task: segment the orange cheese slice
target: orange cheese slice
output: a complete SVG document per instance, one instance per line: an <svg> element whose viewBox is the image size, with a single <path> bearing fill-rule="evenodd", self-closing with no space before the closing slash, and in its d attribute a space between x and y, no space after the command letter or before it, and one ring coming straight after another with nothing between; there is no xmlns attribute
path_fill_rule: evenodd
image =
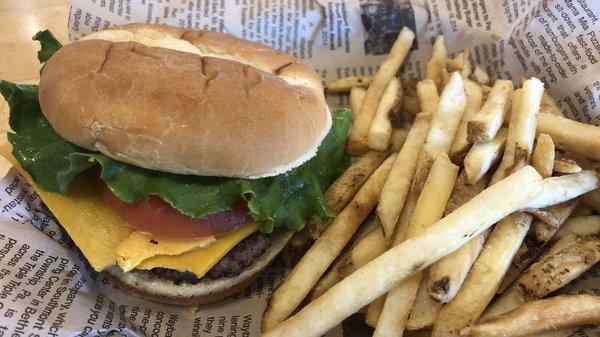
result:
<svg viewBox="0 0 600 337"><path fill-rule="evenodd" d="M135 231L112 209L105 203L97 192L92 179L83 173L74 179L70 186L69 196L45 191L36 184L31 177L18 163L12 155L12 146L8 143L0 145L0 154L12 163L17 170L22 174L48 207L95 270L100 271L118 263L118 253L124 251L124 241L129 240L131 247L126 249L125 256L135 256L142 261L136 268L147 269L158 267L173 269L180 271L193 271L199 278L207 271L238 243L258 229L258 223L253 222L248 224L236 231L220 236L216 239L199 239L191 245L188 239L183 241L173 240L159 249L155 247L148 247L142 236L132 235ZM206 248L207 241L212 241L211 245Z"/></svg>
<svg viewBox="0 0 600 337"><path fill-rule="evenodd" d="M152 236L151 234L143 233L139 231L135 231L128 236L117 248L117 263L125 273L133 269L143 261L149 258L159 255L177 255L200 248L206 248L218 240L213 236L190 239L186 239L159 237Z"/></svg>

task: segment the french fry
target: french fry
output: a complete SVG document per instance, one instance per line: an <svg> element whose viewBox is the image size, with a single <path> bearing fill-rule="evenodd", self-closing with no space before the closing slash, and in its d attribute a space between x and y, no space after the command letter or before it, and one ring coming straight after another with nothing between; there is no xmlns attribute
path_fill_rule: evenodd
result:
<svg viewBox="0 0 600 337"><path fill-rule="evenodd" d="M458 336L461 330L477 321L494 296L504 276L532 221L532 216L524 213L514 213L503 219L496 225L482 251L473 265L469 274L455 297L442 308L433 327L432 336Z"/></svg>
<svg viewBox="0 0 600 337"><path fill-rule="evenodd" d="M402 128L396 128L392 130L392 133L390 141L390 148L391 152L399 152L402 148L404 144L405 143L409 133L409 130Z"/></svg>
<svg viewBox="0 0 600 337"><path fill-rule="evenodd" d="M540 134L537 139L534 151L531 158L531 163L534 168L536 168L542 177L547 178L551 176L552 174L555 161L555 147L551 137L546 134Z"/></svg>
<svg viewBox="0 0 600 337"><path fill-rule="evenodd" d="M513 258L521 245L533 219L531 215L521 212L512 214L498 222L458 293L440 312L432 332L432 336L457 336L461 330L477 321L499 288ZM503 161L513 162L508 166L512 171L527 163L530 157L534 142L536 121L543 85L539 80L533 78L524 82L522 96L519 109L512 116ZM544 186L548 188L549 184L544 182ZM542 198L541 203L548 201ZM551 181L553 187L556 182ZM507 169L502 167L502 162L500 169Z"/></svg>
<svg viewBox="0 0 600 337"><path fill-rule="evenodd" d="M576 163L572 160L567 158L558 158L554 160L553 166L553 170L555 173L566 174L581 172L582 168Z"/></svg>
<svg viewBox="0 0 600 337"><path fill-rule="evenodd" d="M575 217L592 215L594 213L594 209L587 205L583 203L578 203L577 206L570 216Z"/></svg>
<svg viewBox="0 0 600 337"><path fill-rule="evenodd" d="M433 115L430 129L428 134L421 154L417 163L417 167L413 181L413 185L417 186L417 191L419 191L427 176L429 168L436 156L440 153L448 154L462 116L466 106L466 95L464 90L463 81L461 77L458 73L454 72L451 77L450 81L446 86L443 91L436 111Z"/></svg>
<svg viewBox="0 0 600 337"><path fill-rule="evenodd" d="M464 86L467 99L466 107L462 117L449 153L450 156L453 160L467 151L470 145L467 139L467 127L469 122L478 112L481 109L483 100L481 85L469 80L464 80Z"/></svg>
<svg viewBox="0 0 600 337"><path fill-rule="evenodd" d="M452 163L446 154L440 153L434 161L429 174L416 204L406 235L407 239L419 235L441 218L457 177L458 167ZM421 273L417 272L400 283L394 288L388 292L382 312L373 336L398 336L403 334L421 279Z"/></svg>
<svg viewBox="0 0 600 337"><path fill-rule="evenodd" d="M487 309L483 319L496 316L512 310L525 302L541 299L547 295L561 288L581 275L595 264L600 261L600 238L594 237L582 237L573 242L555 253L543 256L539 261L535 263L516 281L514 285L499 298Z"/></svg>
<svg viewBox="0 0 600 337"><path fill-rule="evenodd" d="M508 133L507 128L501 128L496 135L496 136L491 142L483 143L474 143L464 159L464 168L468 179L471 184L474 184L481 179L500 158L504 149Z"/></svg>
<svg viewBox="0 0 600 337"><path fill-rule="evenodd" d="M471 143L489 142L493 140L501 126L509 109L512 99L513 85L511 80L497 80L494 85L487 100L479 112L473 115L468 122L467 131L467 140Z"/></svg>
<svg viewBox="0 0 600 337"><path fill-rule="evenodd" d="M377 207L377 215L381 220L386 238L390 238L393 232L399 216L401 212L416 168L417 160L431 124L431 115L422 113L417 116L404 144L395 160L387 180L381 193L379 203Z"/></svg>
<svg viewBox="0 0 600 337"><path fill-rule="evenodd" d="M382 295L376 299L368 305L365 314L365 323L370 326L374 328L376 327L378 321L384 306L386 296Z"/></svg>
<svg viewBox="0 0 600 337"><path fill-rule="evenodd" d="M425 75L424 79L430 79L434 81L440 91L443 87L443 78L442 71L446 69L446 61L448 53L444 38L441 34L436 39L433 45L432 54L430 59L426 66Z"/></svg>
<svg viewBox="0 0 600 337"><path fill-rule="evenodd" d="M418 98L417 97L409 96L404 96L402 102L402 110L409 114L414 115L418 114L421 110Z"/></svg>
<svg viewBox="0 0 600 337"><path fill-rule="evenodd" d="M491 185L507 176L509 173L514 163L515 145L518 129L517 125L520 121L520 109L522 94L522 89L516 89L513 94L509 126L504 148L504 152L502 156L502 159L498 167L494 173L490 182Z"/></svg>
<svg viewBox="0 0 600 337"><path fill-rule="evenodd" d="M573 200L548 208L547 213L549 213L548 218L552 218L553 222L538 220L534 221L521 246L517 252L498 290L499 294L503 293L527 268L538 259L545 249L547 244L557 231L569 217L577 204L577 200Z"/></svg>
<svg viewBox="0 0 600 337"><path fill-rule="evenodd" d="M528 209L527 212L533 215L538 219L542 221L546 225L540 227L547 228L551 228L558 229L562 224L570 215L578 201L579 200L573 199L566 202L554 205L549 207L533 209Z"/></svg>
<svg viewBox="0 0 600 337"><path fill-rule="evenodd" d="M540 113L550 113L555 115L564 117L564 114L562 110L558 105L555 99L551 96L549 92L545 91L544 92L542 96L540 108Z"/></svg>
<svg viewBox="0 0 600 337"><path fill-rule="evenodd" d="M580 172L562 176L548 178L542 183L543 191L539 198L529 203L524 209L526 211L537 208L542 208L547 207L565 202L595 189L599 187L599 181L597 176L592 170L586 170Z"/></svg>
<svg viewBox="0 0 600 337"><path fill-rule="evenodd" d="M332 266L328 272L326 272L324 276L320 278L311 290L307 296L308 301L312 301L319 297L336 284L344 278L338 274L337 268L340 260L336 260L336 262Z"/></svg>
<svg viewBox="0 0 600 337"><path fill-rule="evenodd" d="M359 111L363 101L366 94L366 89L362 87L358 87L356 86L351 88L349 96L349 103L352 115L352 121L354 121L358 112Z"/></svg>
<svg viewBox="0 0 600 337"><path fill-rule="evenodd" d="M374 151L370 151L352 164L345 172L341 174L331 186L326 190L325 195L327 203L332 211L336 215L343 210L350 201L367 180L386 158L386 154ZM325 220L309 219L307 226L307 230L310 237L315 240L320 236L331 223L331 220Z"/></svg>
<svg viewBox="0 0 600 337"><path fill-rule="evenodd" d="M378 226L355 242L352 248L341 257L339 265L336 267L338 274L342 277L346 277L365 264L383 253L387 249L387 244L382 227ZM378 222L377 219L374 220Z"/></svg>
<svg viewBox="0 0 600 337"><path fill-rule="evenodd" d="M580 330L580 327L568 327L566 328L562 328L554 330L550 330L542 332L530 334L524 337L567 337L571 336L579 330Z"/></svg>
<svg viewBox="0 0 600 337"><path fill-rule="evenodd" d="M398 71L409 51L415 37L415 33L406 27L401 30L396 41L392 47L386 59L381 65L367 91L360 109L351 128L347 144L347 149L350 154L358 155L364 154L368 148L368 134L378 106L382 96L389 83Z"/></svg>
<svg viewBox="0 0 600 337"><path fill-rule="evenodd" d="M442 89L446 86L450 79L450 74L444 67L442 70L441 68L442 85L441 89Z"/></svg>
<svg viewBox="0 0 600 337"><path fill-rule="evenodd" d="M263 332L269 330L289 316L305 297L346 245L361 224L376 205L380 193L396 155L392 155L381 164L358 191L352 200L333 221L306 253L291 272L287 276L271 296L263 316L262 327Z"/></svg>
<svg viewBox="0 0 600 337"><path fill-rule="evenodd" d="M388 148L392 131L392 125L389 116L390 111L396 106L400 104L402 99L402 88L398 79L394 77L390 81L381 98L371 125L368 136L368 144L369 148L378 151L384 151Z"/></svg>
<svg viewBox="0 0 600 337"><path fill-rule="evenodd" d="M407 330L420 330L432 326L442 305L442 304L433 300L429 295L428 289L429 279L428 272L424 271L422 277L406 326Z"/></svg>
<svg viewBox="0 0 600 337"><path fill-rule="evenodd" d="M600 160L600 127L578 122L570 119L552 114L545 113L539 115L537 129L539 133L545 133L550 135L559 149L575 153L593 160Z"/></svg>
<svg viewBox="0 0 600 337"><path fill-rule="evenodd" d="M307 300L311 301L320 296L343 278L343 276L338 273L338 269L343 260L343 256L339 256L335 261L329 270L314 286L307 296ZM366 221L357 231L353 238L353 241L350 245L350 250L354 249L362 241L374 231L382 233L380 222L373 216L371 219Z"/></svg>
<svg viewBox="0 0 600 337"><path fill-rule="evenodd" d="M471 57L471 53L469 49L465 49L464 51L460 53L454 58L449 58L446 60L447 70L451 72L454 71L459 71L463 77L463 78L468 79L474 69L473 61Z"/></svg>
<svg viewBox="0 0 600 337"><path fill-rule="evenodd" d="M568 327L579 326L593 324L600 322L600 297L591 295L562 295L546 299L527 303L511 311L478 324L465 330L461 335L475 337L491 337L502 336L506 337L521 336Z"/></svg>
<svg viewBox="0 0 600 337"><path fill-rule="evenodd" d="M513 167L529 161L531 155L536 134L536 123L540 105L541 97L544 90L544 84L538 79L533 77L527 80L523 84L523 92L520 104L520 108L518 122L516 125L517 130L514 142L515 150L514 154Z"/></svg>
<svg viewBox="0 0 600 337"><path fill-rule="evenodd" d="M456 57L452 58L447 58L446 63L447 69L450 71L459 71L463 69L464 61L465 63L464 56L464 52L460 52Z"/></svg>
<svg viewBox="0 0 600 337"><path fill-rule="evenodd" d="M422 80L417 83L417 92L419 100L420 108L422 112L434 114L436 110L439 103L440 98L438 94L437 88L433 80Z"/></svg>
<svg viewBox="0 0 600 337"><path fill-rule="evenodd" d="M592 170L596 172L596 174L600 175L600 163L592 161L585 157L580 155L576 155L572 153L568 153L568 156L574 160L580 166L584 169L588 170ZM582 203L592 208L596 212L600 212L600 189L596 189L582 196L581 199Z"/></svg>
<svg viewBox="0 0 600 337"><path fill-rule="evenodd" d="M566 233L573 233L580 236L597 235L600 231L600 216L596 215L585 216L573 217L567 220L556 233L554 236L555 239L559 239L563 237Z"/></svg>
<svg viewBox="0 0 600 337"><path fill-rule="evenodd" d="M343 280L317 299L306 306L293 316L270 329L262 335L266 337L282 336L289 337L300 337L321 336L349 316L388 291L401 280L426 268L434 262L454 251L502 218L520 208L530 200L535 199L540 193L541 176L530 166L526 166L495 185L488 188L467 203L437 222L423 233L401 243L367 264ZM511 199L505 196L512 195Z"/></svg>
<svg viewBox="0 0 600 337"><path fill-rule="evenodd" d="M367 76L351 76L343 78L338 79L328 83L325 85L324 90L328 92L346 92L351 91L352 88L356 87L367 88L373 81L373 76Z"/></svg>
<svg viewBox="0 0 600 337"><path fill-rule="evenodd" d="M479 65L475 65L474 69L470 77L470 79L475 81L483 85L486 85L490 83L490 79L489 76L486 71L482 69Z"/></svg>
<svg viewBox="0 0 600 337"><path fill-rule="evenodd" d="M456 295L473 264L482 249L489 232L485 231L454 252L434 263L429 269L429 281L428 288L430 297L441 303L447 303ZM451 195L446 206L445 214L449 214L470 200L486 188L489 177L480 180L474 184L468 184L465 172L463 171L458 178Z"/></svg>

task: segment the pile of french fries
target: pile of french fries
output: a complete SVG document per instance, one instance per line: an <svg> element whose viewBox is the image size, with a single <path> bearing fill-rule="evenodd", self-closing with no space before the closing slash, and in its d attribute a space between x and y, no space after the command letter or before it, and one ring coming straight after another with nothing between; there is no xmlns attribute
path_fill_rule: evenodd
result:
<svg viewBox="0 0 600 337"><path fill-rule="evenodd" d="M357 311L365 310L366 323L374 328L374 336L398 336L418 332L423 336L568 336L585 325L600 323L600 297L589 295L553 295L600 261L600 194L598 175L600 168L600 128L567 119L538 78L522 79L518 89L512 81L499 79L492 83L485 72L472 62L468 49L450 59L443 37L437 37L423 80L401 80L396 77L416 35L407 27L401 31L388 56L374 76L345 78L326 85L328 91L349 93L353 119L347 150L358 158L327 192L327 199L336 217L329 221L311 221L286 250L286 261L295 266L272 295L262 320L264 336L321 336ZM396 126L391 121L394 114L406 114L412 122Z"/></svg>

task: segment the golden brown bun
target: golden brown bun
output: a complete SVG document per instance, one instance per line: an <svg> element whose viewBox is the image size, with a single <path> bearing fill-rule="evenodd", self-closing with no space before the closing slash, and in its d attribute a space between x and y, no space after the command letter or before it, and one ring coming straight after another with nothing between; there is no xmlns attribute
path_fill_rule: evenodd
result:
<svg viewBox="0 0 600 337"><path fill-rule="evenodd" d="M317 74L309 66L294 58L263 45L242 40L227 34L162 26L137 24L118 27L91 35L89 39L64 46L45 64L39 87L39 97L42 111L53 127L62 137L88 150L99 151L112 158L142 167L181 174L252 178L278 175L300 165L312 157L331 126L331 118Z"/></svg>
<svg viewBox="0 0 600 337"><path fill-rule="evenodd" d="M157 302L180 305L192 305L213 303L242 291L258 278L261 274L277 256L290 239L293 233L288 231L284 232L280 231L274 234L270 245L265 253L256 260L238 276L213 280L209 278L202 278L200 283L195 285L184 283L177 285L170 280L164 279L145 271L134 270L124 274L117 266L108 269L103 272L108 275L122 287L140 297Z"/></svg>

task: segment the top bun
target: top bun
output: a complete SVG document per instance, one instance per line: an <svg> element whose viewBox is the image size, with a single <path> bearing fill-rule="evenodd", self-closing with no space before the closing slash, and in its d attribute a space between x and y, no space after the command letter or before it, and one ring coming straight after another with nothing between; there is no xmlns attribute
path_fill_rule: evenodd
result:
<svg viewBox="0 0 600 337"><path fill-rule="evenodd" d="M278 175L302 164L313 156L331 126L331 116L326 104L319 77L311 67L297 59L260 44L247 41L222 33L146 24L131 24L116 27L90 35L80 41L62 47L45 65L39 87L39 99L43 113L58 134L75 144L92 151L98 151L112 158L146 168L180 174L252 178Z"/></svg>

